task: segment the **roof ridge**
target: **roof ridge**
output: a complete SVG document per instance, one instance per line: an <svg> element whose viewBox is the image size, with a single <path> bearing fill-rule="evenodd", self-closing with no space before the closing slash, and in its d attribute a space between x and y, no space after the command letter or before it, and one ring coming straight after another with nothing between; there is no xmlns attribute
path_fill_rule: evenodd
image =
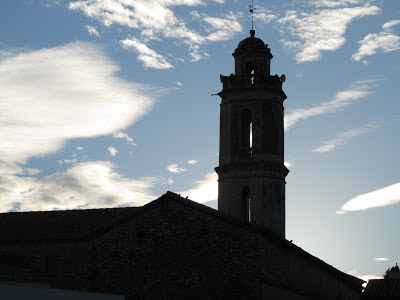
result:
<svg viewBox="0 0 400 300"><path fill-rule="evenodd" d="M134 208L138 209L142 206L127 206L125 207L115 207L95 208L83 208L75 209L51 210L47 210L27 211L16 211L0 212L0 217L1 215L12 214L25 214L48 213L67 212L87 211L94 211L107 210L111 210L116 209L114 210L123 209L129 209Z"/></svg>
<svg viewBox="0 0 400 300"><path fill-rule="evenodd" d="M203 204L195 201L188 198L184 198L178 194L169 191L159 198L160 199L169 196L174 197L169 199L176 200L195 209L202 211L206 213L210 213L226 222L228 222L254 232L259 233L264 236L267 236L289 247L307 257L307 258L315 261L331 271L340 274L342 278L346 279L353 282L357 280L359 281L366 282L363 280L343 272L315 256L309 253L300 247L283 237L266 228L261 227L261 226L254 223L247 222L234 218L214 209Z"/></svg>

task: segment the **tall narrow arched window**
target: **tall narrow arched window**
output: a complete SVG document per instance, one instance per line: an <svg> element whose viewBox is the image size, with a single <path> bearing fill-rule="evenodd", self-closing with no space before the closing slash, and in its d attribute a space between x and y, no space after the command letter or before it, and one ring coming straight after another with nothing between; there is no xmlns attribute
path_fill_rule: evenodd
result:
<svg viewBox="0 0 400 300"><path fill-rule="evenodd" d="M251 222L251 200L250 191L248 187L244 187L242 193L242 202L241 204L242 220L249 222Z"/></svg>
<svg viewBox="0 0 400 300"><path fill-rule="evenodd" d="M249 148L252 149L253 145L253 122L251 121L249 125L249 132L250 130L249 137Z"/></svg>
<svg viewBox="0 0 400 300"><path fill-rule="evenodd" d="M248 61L247 61L245 65L245 74L249 76L250 81L253 85L254 79L254 75L255 67L253 63L254 62Z"/></svg>
<svg viewBox="0 0 400 300"><path fill-rule="evenodd" d="M248 61L247 61L245 65L245 72L247 75L252 74L254 74L255 67L253 63L254 62Z"/></svg>
<svg viewBox="0 0 400 300"><path fill-rule="evenodd" d="M248 158L252 156L253 138L253 129L252 114L250 110L246 109L242 111L241 115L241 119L240 146L240 158L244 159Z"/></svg>

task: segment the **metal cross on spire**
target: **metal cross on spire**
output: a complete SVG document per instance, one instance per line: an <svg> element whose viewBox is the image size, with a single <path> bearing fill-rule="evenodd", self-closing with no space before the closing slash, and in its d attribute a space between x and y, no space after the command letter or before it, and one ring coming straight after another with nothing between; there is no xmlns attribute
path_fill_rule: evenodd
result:
<svg viewBox="0 0 400 300"><path fill-rule="evenodd" d="M252 4L250 6L249 4L250 10L248 11L250 11L252 19L252 30L254 30L254 10L257 8L254 8L254 4L253 1L255 0L252 0Z"/></svg>

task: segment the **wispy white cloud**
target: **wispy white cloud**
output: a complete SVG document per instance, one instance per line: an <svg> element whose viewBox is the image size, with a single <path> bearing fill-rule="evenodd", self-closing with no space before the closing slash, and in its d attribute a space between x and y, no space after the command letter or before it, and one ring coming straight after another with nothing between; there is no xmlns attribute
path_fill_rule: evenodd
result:
<svg viewBox="0 0 400 300"><path fill-rule="evenodd" d="M113 138L118 139L125 139L126 143L132 145L132 146L136 146L136 144L134 143L132 138L128 136L128 134L121 132L116 132L118 133L113 133Z"/></svg>
<svg viewBox="0 0 400 300"><path fill-rule="evenodd" d="M68 6L71 10L82 11L88 16L100 20L106 26L110 26L114 24L122 25L131 28L150 28L160 30L179 26L179 21L175 15L171 7L179 5L192 7L202 5L204 5L202 0L158 0L136 1L112 0L107 1L95 0L90 0L88 1L80 1L70 2Z"/></svg>
<svg viewBox="0 0 400 300"><path fill-rule="evenodd" d="M77 163L77 159L66 159L62 160L58 160L58 162L57 160L58 164L62 165L60 164L73 164Z"/></svg>
<svg viewBox="0 0 400 300"><path fill-rule="evenodd" d="M218 199L218 175L214 172L205 175L204 179L195 182L195 188L180 192L181 195L186 196L190 199L201 203L209 201Z"/></svg>
<svg viewBox="0 0 400 300"><path fill-rule="evenodd" d="M382 276L375 274L368 274L364 275L360 275L357 277L367 282L370 280L377 279L383 279L383 276Z"/></svg>
<svg viewBox="0 0 400 300"><path fill-rule="evenodd" d="M387 261L390 259L381 257L379 258L374 258L375 261Z"/></svg>
<svg viewBox="0 0 400 300"><path fill-rule="evenodd" d="M101 36L98 32L95 27L87 25L87 27L86 27L89 34L92 35L99 37L101 37Z"/></svg>
<svg viewBox="0 0 400 300"><path fill-rule="evenodd" d="M62 4L61 3L59 0L45 0L40 2L40 5L46 7L54 7Z"/></svg>
<svg viewBox="0 0 400 300"><path fill-rule="evenodd" d="M127 127L148 112L154 102L149 87L128 82L118 78L115 74L120 70L118 66L104 55L101 48L89 43L76 42L63 46L21 53L4 59L0 61L0 127L0 160L4 160L9 164L24 164L29 157L46 155L58 151L68 139L93 137L110 134Z"/></svg>
<svg viewBox="0 0 400 300"><path fill-rule="evenodd" d="M190 56L193 58L190 60L194 62L202 60L204 57L205 56L201 54L199 50L194 47L189 48L191 49Z"/></svg>
<svg viewBox="0 0 400 300"><path fill-rule="evenodd" d="M400 20L398 19L396 20L394 20L387 22L384 24L382 26L383 29L388 29L392 27L400 24Z"/></svg>
<svg viewBox="0 0 400 300"><path fill-rule="evenodd" d="M371 80L358 81L353 83L345 90L336 93L333 99L329 101L320 103L320 104L310 108L301 108L290 110L285 116L285 131L295 125L299 121L308 119L320 115L341 111L343 108L352 104L358 100L366 97L375 92L371 90L377 87L376 83L378 80L373 79Z"/></svg>
<svg viewBox="0 0 400 300"><path fill-rule="evenodd" d="M78 1L70 2L68 6L70 10L81 11L86 15L99 21L105 26L117 25L134 31L134 42L130 44L138 51L142 61L146 67L167 68L169 63L165 61L165 57L151 49L147 45L149 41L163 41L164 38L176 40L175 45L187 45L193 62L208 56L200 50L193 47L210 42L224 41L233 37L237 32L241 32L242 28L240 22L242 15L228 12L223 15L212 17L194 10L188 15L177 15L177 11L171 9L175 6L200 7L205 7L207 2L200 0L158 0L136 1L114 0L105 1L99 0L92 0L88 1ZM187 25L193 21L199 24L191 28ZM130 49L123 42L133 38L122 40L123 48ZM218 3L224 3L220 0L214 0Z"/></svg>
<svg viewBox="0 0 400 300"><path fill-rule="evenodd" d="M78 150L83 150L83 147L79 146L75 148Z"/></svg>
<svg viewBox="0 0 400 300"><path fill-rule="evenodd" d="M30 177L20 177L12 175L6 175L0 176L0 211L4 212L16 208L22 211L85 208L98 208L122 206L136 206L148 203L156 198L152 193L152 188L158 179L154 177L146 177L135 179L128 179L114 171L114 167L110 162L100 161L80 163L63 173L57 173L38 179Z"/></svg>
<svg viewBox="0 0 400 300"><path fill-rule="evenodd" d="M260 21L265 24L267 24L278 18L279 17L270 10L262 7L260 7L258 6L256 10L255 9L254 20L256 21Z"/></svg>
<svg viewBox="0 0 400 300"><path fill-rule="evenodd" d="M137 40L137 39L133 37L120 41L124 49L129 50L135 50L139 54L138 59L143 62L143 66L146 68L164 69L168 69L173 67L166 59L166 58L159 54L155 50L151 49L145 44Z"/></svg>
<svg viewBox="0 0 400 300"><path fill-rule="evenodd" d="M333 150L339 145L344 145L348 143L350 139L354 137L369 133L382 126L382 122L373 122L375 123L370 123L358 128L354 128L346 131L344 132L338 133L334 139L323 142L323 145L319 147L312 150L314 152L329 152Z"/></svg>
<svg viewBox="0 0 400 300"><path fill-rule="evenodd" d="M177 81L177 85L179 86L183 86L183 84L181 82Z"/></svg>
<svg viewBox="0 0 400 300"><path fill-rule="evenodd" d="M0 160L0 175L5 174L24 174L25 172L24 168L21 167L14 163L15 162L10 163L6 161L2 160Z"/></svg>
<svg viewBox="0 0 400 300"><path fill-rule="evenodd" d="M110 146L106 149L109 151L110 155L114 157L115 156L116 156L118 152L119 151L112 146Z"/></svg>
<svg viewBox="0 0 400 300"><path fill-rule="evenodd" d="M348 274L359 278L367 282L370 280L375 279L383 279L383 277L379 275L373 274L360 274L357 270L353 270L349 272L348 273Z"/></svg>
<svg viewBox="0 0 400 300"><path fill-rule="evenodd" d="M387 187L357 196L346 203L341 207L341 211L337 212L337 213L341 214L346 212L353 211L363 210L371 208L380 207L391 205L400 202L400 183L396 183Z"/></svg>
<svg viewBox="0 0 400 300"><path fill-rule="evenodd" d="M182 168L177 164L172 164L168 166L167 169L169 172L179 174L177 173L181 173L187 171L187 169L186 168Z"/></svg>
<svg viewBox="0 0 400 300"><path fill-rule="evenodd" d="M23 49L5 48L7 49L0 49L0 61L14 56L20 53Z"/></svg>
<svg viewBox="0 0 400 300"><path fill-rule="evenodd" d="M195 160L188 160L187 163L191 165L197 164L197 161Z"/></svg>
<svg viewBox="0 0 400 300"><path fill-rule="evenodd" d="M322 55L322 51L334 51L340 48L346 41L344 35L349 24L355 19L378 14L382 11L378 6L372 6L365 4L364 6L337 8L318 9L311 13L302 12L293 10L287 11L285 16L276 21L282 26L282 30L298 38L294 40L283 39L283 44L297 53L295 58L298 63L319 60ZM315 3L325 3L325 5L339 3L336 1L317 1ZM356 3L356 1L341 1L342 3L347 2L352 2Z"/></svg>
<svg viewBox="0 0 400 300"><path fill-rule="evenodd" d="M375 34L368 34L364 39L359 42L360 46L357 52L352 55L353 60L359 61L366 56L369 56L377 53L378 49L386 53L398 50L400 50L400 36L394 33L392 27L400 24L400 20L393 20L382 25L383 31Z"/></svg>
<svg viewBox="0 0 400 300"><path fill-rule="evenodd" d="M30 168L25 168L26 173L31 176L37 175L38 174L42 172L43 171L42 169Z"/></svg>
<svg viewBox="0 0 400 300"><path fill-rule="evenodd" d="M231 12L223 18L217 17L205 17L203 20L208 28L209 34L205 36L206 41L216 42L217 41L225 41L230 39L235 34L242 31L242 27L239 21L238 16Z"/></svg>
<svg viewBox="0 0 400 300"><path fill-rule="evenodd" d="M313 5L317 7L332 7L345 6L361 4L364 0L312 0L311 3Z"/></svg>
<svg viewBox="0 0 400 300"><path fill-rule="evenodd" d="M166 179L163 179L163 180L162 184L165 185L166 184L170 185L174 183L174 180L170 177Z"/></svg>
<svg viewBox="0 0 400 300"><path fill-rule="evenodd" d="M196 20L201 18L200 14L196 11L194 10L195 11L191 11L190 14L192 17L192 19Z"/></svg>

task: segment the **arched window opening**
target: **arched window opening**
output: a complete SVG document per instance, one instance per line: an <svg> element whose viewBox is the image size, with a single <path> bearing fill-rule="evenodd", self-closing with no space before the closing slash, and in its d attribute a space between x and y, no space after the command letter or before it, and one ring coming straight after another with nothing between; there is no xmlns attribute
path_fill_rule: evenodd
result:
<svg viewBox="0 0 400 300"><path fill-rule="evenodd" d="M247 221L250 222L251 222L251 202L250 193L247 198Z"/></svg>
<svg viewBox="0 0 400 300"><path fill-rule="evenodd" d="M253 62L249 61L247 61L245 65L245 73L248 74L254 74L254 72L255 68Z"/></svg>
<svg viewBox="0 0 400 300"><path fill-rule="evenodd" d="M250 122L249 127L250 134L249 135L249 148L252 149L253 137L253 124L254 123Z"/></svg>
<svg viewBox="0 0 400 300"><path fill-rule="evenodd" d="M244 221L251 222L251 199L250 192L249 188L245 187L242 192L242 204L241 202L242 208L242 216L241 216Z"/></svg>
<svg viewBox="0 0 400 300"><path fill-rule="evenodd" d="M248 61L247 61L245 65L245 74L248 75L251 83L252 85L254 82L254 75L255 67L253 63L254 62Z"/></svg>
<svg viewBox="0 0 400 300"><path fill-rule="evenodd" d="M244 159L249 158L252 156L253 139L253 129L252 114L250 110L246 109L242 111L241 116L241 122L240 143L240 158Z"/></svg>

